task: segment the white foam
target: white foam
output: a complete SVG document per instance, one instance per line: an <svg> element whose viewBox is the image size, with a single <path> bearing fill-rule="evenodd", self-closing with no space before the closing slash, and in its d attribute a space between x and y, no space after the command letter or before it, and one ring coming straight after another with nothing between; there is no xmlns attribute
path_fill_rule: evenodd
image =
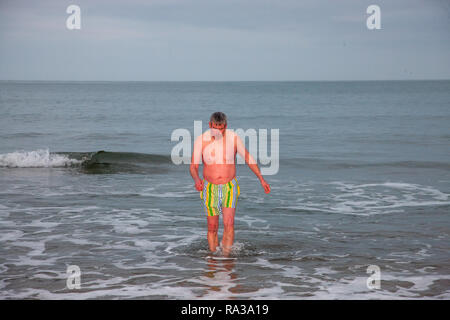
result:
<svg viewBox="0 0 450 320"><path fill-rule="evenodd" d="M20 238L24 235L24 232L23 232L19 230L8 230L6 231L2 231L2 233L0 233L0 240L1 242L10 241L14 241ZM2 223L3 225L3 222Z"/></svg>
<svg viewBox="0 0 450 320"><path fill-rule="evenodd" d="M288 209L334 213L350 215L370 216L371 215L404 212L407 207L429 207L446 205L450 204L450 195L442 192L434 187L408 183L394 182L355 184L340 182L330 182L329 185L337 185L337 189L342 192L338 194L331 194L328 199L317 201L314 189L311 196L304 199L298 199L297 204L277 207L281 209Z"/></svg>
<svg viewBox="0 0 450 320"><path fill-rule="evenodd" d="M441 298L448 299L449 295L445 293L438 296L429 297L421 295L423 292L429 290L435 281L445 279L449 279L450 277L446 275L422 275L418 276L410 275L405 276L400 274L389 274L381 272L381 285L380 289L369 289L367 286L367 277L358 277L351 279L341 279L337 281L322 282L318 291L314 292L312 299L434 299ZM382 281L407 282L414 284L409 288L404 288L397 285L394 292L386 290L386 286Z"/></svg>
<svg viewBox="0 0 450 320"><path fill-rule="evenodd" d="M164 243L163 242L153 241L140 239L131 240L134 242L134 243L136 247L147 250L153 250L160 246L164 245Z"/></svg>
<svg viewBox="0 0 450 320"><path fill-rule="evenodd" d="M190 197L196 192L187 191L183 191L185 192L173 192L155 193L143 192L138 194L144 197L148 197L167 198L183 198Z"/></svg>
<svg viewBox="0 0 450 320"><path fill-rule="evenodd" d="M319 275L324 276L335 274L339 273L338 272L328 267L318 267L314 269L316 270L315 271L314 275Z"/></svg>
<svg viewBox="0 0 450 320"><path fill-rule="evenodd" d="M0 167L20 167L24 168L27 167L63 167L81 163L83 160L70 159L67 155L54 154L50 154L49 149L40 149L33 151L17 151L10 153L0 154Z"/></svg>
<svg viewBox="0 0 450 320"><path fill-rule="evenodd" d="M262 219L256 218L253 216L246 215L239 217L235 218L237 222L238 221L241 221L246 222L249 228L264 229L268 229L270 228L270 224L268 224L267 225L267 221ZM262 226L260 227L254 226L255 223L264 224L266 224L263 228Z"/></svg>

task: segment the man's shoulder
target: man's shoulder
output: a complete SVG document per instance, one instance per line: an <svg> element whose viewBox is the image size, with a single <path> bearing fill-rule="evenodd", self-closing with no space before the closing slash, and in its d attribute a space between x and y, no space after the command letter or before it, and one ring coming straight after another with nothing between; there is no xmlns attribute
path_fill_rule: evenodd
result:
<svg viewBox="0 0 450 320"><path fill-rule="evenodd" d="M211 131L209 128L208 130L204 132L201 134L201 138L204 140L209 140L211 137Z"/></svg>
<svg viewBox="0 0 450 320"><path fill-rule="evenodd" d="M210 130L207 130L195 138L194 144L206 146L204 145L211 141L211 137Z"/></svg>
<svg viewBox="0 0 450 320"><path fill-rule="evenodd" d="M232 137L236 137L237 135L235 131L231 129L226 129L225 134L228 136Z"/></svg>
<svg viewBox="0 0 450 320"><path fill-rule="evenodd" d="M210 130L208 130L204 132L199 135L195 138L196 141L202 139L203 139L208 136L210 135Z"/></svg>

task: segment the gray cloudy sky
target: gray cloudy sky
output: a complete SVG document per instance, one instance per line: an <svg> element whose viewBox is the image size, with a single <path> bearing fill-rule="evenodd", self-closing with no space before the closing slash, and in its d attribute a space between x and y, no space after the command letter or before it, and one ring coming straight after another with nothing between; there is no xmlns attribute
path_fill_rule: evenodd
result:
<svg viewBox="0 0 450 320"><path fill-rule="evenodd" d="M393 79L450 79L450 1L446 0L193 0L42 0L38 1L0 0L0 80L151 80L171 81L200 80L370 80ZM81 30L67 30L66 25L66 9L71 3L81 7ZM381 30L370 30L366 27L367 7L375 3L381 7Z"/></svg>

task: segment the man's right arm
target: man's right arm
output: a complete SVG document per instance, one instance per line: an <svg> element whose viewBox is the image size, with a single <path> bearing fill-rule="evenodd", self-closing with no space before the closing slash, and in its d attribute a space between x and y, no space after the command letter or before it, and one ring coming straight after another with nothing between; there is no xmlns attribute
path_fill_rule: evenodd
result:
<svg viewBox="0 0 450 320"><path fill-rule="evenodd" d="M196 140L194 143L194 147L191 159L190 169L190 173L195 183L195 188L200 192L203 188L203 182L200 178L198 172L199 165L202 157L202 135L200 135Z"/></svg>

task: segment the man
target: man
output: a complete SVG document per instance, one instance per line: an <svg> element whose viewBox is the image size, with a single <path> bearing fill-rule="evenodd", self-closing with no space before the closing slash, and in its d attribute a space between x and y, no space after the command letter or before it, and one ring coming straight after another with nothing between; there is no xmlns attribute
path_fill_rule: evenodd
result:
<svg viewBox="0 0 450 320"><path fill-rule="evenodd" d="M200 196L203 201L203 206L207 215L208 231L207 237L209 245L209 249L214 253L218 246L218 237L219 215L223 212L223 218L224 230L222 242L223 254L229 256L234 239L234 220L237 202L240 192L240 188L236 179L236 152L240 155L258 178L266 194L270 192L270 186L261 175L260 170L254 158L250 155L240 137L232 131L227 129L227 118L225 114L221 112L216 112L211 115L209 125L210 130L208 130L198 137L194 143L194 148L191 161L190 172L194 180L196 189L201 192ZM203 180L199 178L198 169L201 159L203 162Z"/></svg>

